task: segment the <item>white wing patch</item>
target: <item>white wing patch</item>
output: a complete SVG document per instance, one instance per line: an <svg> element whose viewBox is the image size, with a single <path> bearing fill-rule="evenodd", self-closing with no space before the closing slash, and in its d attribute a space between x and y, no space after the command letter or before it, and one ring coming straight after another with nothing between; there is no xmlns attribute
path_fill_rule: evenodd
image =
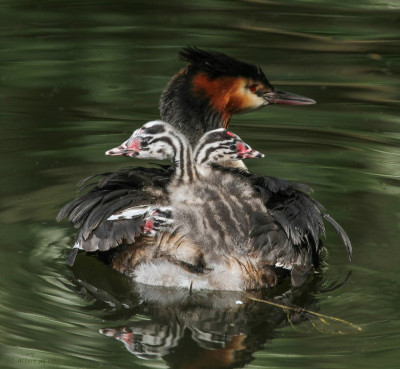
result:
<svg viewBox="0 0 400 369"><path fill-rule="evenodd" d="M138 206L130 208L128 208L120 212L118 212L110 216L107 220L111 221L112 220L132 219L143 215L150 210L150 205L141 205L143 206Z"/></svg>
<svg viewBox="0 0 400 369"><path fill-rule="evenodd" d="M292 268L292 266L291 265L287 263L286 264L280 263L279 261L275 263L275 267L279 267L289 270L293 269Z"/></svg>
<svg viewBox="0 0 400 369"><path fill-rule="evenodd" d="M76 241L73 247L73 248L77 248L83 250L82 246L80 241Z"/></svg>

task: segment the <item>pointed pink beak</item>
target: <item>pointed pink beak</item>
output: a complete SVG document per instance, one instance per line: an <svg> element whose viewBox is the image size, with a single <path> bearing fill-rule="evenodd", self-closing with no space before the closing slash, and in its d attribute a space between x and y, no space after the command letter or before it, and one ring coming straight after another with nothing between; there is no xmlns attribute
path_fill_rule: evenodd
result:
<svg viewBox="0 0 400 369"><path fill-rule="evenodd" d="M109 150L104 153L109 156L128 156L133 157L137 155L141 149L141 146L140 139L136 137L131 138L123 143L119 146Z"/></svg>
<svg viewBox="0 0 400 369"><path fill-rule="evenodd" d="M237 151L238 157L242 159L255 158L263 158L265 155L257 151L252 149L247 145L240 142L238 142L237 145Z"/></svg>

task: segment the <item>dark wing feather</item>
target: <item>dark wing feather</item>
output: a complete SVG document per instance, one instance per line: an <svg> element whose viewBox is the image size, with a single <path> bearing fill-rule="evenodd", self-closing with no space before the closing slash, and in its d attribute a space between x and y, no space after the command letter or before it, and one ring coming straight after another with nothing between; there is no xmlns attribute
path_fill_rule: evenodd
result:
<svg viewBox="0 0 400 369"><path fill-rule="evenodd" d="M266 198L264 198L264 202L271 213L284 229L288 236L294 244L299 245L305 242L318 245L320 236L325 235L325 229L323 219L322 206L308 195L294 188L289 187L285 190L272 193Z"/></svg>
<svg viewBox="0 0 400 369"><path fill-rule="evenodd" d="M307 193L302 191L309 188L297 183L289 184L285 183L283 186L274 188L254 186L254 188L262 194L264 203L272 215L283 228L293 244L302 248L311 246L312 254L315 266L319 261L319 255L321 251L322 245L320 238L325 235L325 231L324 220L332 225L342 240L348 252L350 259L352 249L350 240L343 228L329 215L325 213L324 207ZM300 281L300 270L298 270L296 275ZM260 183L255 175L254 179L256 183ZM264 183L271 183L269 180Z"/></svg>
<svg viewBox="0 0 400 369"><path fill-rule="evenodd" d="M136 237L141 234L142 215L129 219L106 220L112 215L123 210L134 206L151 204L164 192L174 170L166 165L154 168L130 167L121 169L113 173L106 173L90 177L81 182L80 191L85 193L64 206L56 217L58 221L64 218L69 219L74 226L79 229L76 241L82 249L89 252L94 251L106 251L124 243L133 243ZM71 260L77 254L72 253Z"/></svg>
<svg viewBox="0 0 400 369"><path fill-rule="evenodd" d="M250 222L252 226L250 236L252 239L252 246L256 251L259 250L262 254L263 259L272 261L274 260L279 249L288 249L289 240L284 230L276 221L272 215L268 211L267 213L258 211L251 214L250 218Z"/></svg>
<svg viewBox="0 0 400 369"><path fill-rule="evenodd" d="M344 230L330 215L326 214L324 214L324 219L328 222L333 226L337 233L342 239L346 247L350 261L352 260L352 246L350 240L348 236Z"/></svg>
<svg viewBox="0 0 400 369"><path fill-rule="evenodd" d="M250 181L253 187L261 196L265 205L272 216L285 232L287 238L292 246L296 245L301 252L301 248L310 248L315 264L317 264L322 245L320 237L325 235L325 231L324 220L332 225L343 241L351 259L351 243L346 233L340 225L330 216L324 212L325 210L322 205L310 196L312 189L306 185L273 177L256 175L240 169L234 168L222 167L215 165L219 170L232 172L245 177ZM278 241L281 242L282 234L279 233Z"/></svg>
<svg viewBox="0 0 400 369"><path fill-rule="evenodd" d="M278 267L283 265L276 264L284 260L291 266L291 279L293 286L300 286L311 272L315 264L313 261L313 248L310 244L294 245L292 240L288 237L286 232L269 212L257 212L252 215L251 220L253 228L251 233L253 250L253 254L258 252L259 256L264 263Z"/></svg>

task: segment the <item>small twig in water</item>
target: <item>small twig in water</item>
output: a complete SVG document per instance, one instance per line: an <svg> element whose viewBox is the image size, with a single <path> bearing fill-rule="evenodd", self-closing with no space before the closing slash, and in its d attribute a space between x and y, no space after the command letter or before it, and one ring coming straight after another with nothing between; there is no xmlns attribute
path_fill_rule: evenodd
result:
<svg viewBox="0 0 400 369"><path fill-rule="evenodd" d="M286 305L274 302L253 297L249 296L249 299L254 301L259 302L265 303L273 306L288 310L292 310L296 312L309 314L319 318L319 321L329 326L329 322L327 320L338 322L346 325L358 331L362 331L361 327L357 325L340 318L335 317L326 315L299 307L293 307ZM312 323L315 328L317 327Z"/></svg>

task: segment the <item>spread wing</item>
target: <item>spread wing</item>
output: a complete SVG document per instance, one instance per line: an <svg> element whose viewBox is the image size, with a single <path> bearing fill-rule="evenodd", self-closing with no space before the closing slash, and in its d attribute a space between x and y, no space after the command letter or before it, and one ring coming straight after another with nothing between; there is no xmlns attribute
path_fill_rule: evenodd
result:
<svg viewBox="0 0 400 369"><path fill-rule="evenodd" d="M291 245L294 253L307 255L312 255L312 259L306 263L318 264L318 257L322 247L322 243L319 238L325 235L325 222L329 223L335 230L343 242L346 248L350 259L352 255L352 248L351 243L344 229L327 213L322 205L310 196L312 189L306 185L273 177L256 175L240 169L223 167L218 167L219 170L232 172L245 177L250 181L255 191L260 194L269 213L276 222L273 222L269 219L260 218L254 220L253 234L263 235L267 235L269 239L265 240L259 239L259 243L274 245ZM269 232L261 231L263 227L267 227ZM295 273L302 274L297 269ZM281 226L276 229L276 225ZM280 251L275 248L276 252Z"/></svg>
<svg viewBox="0 0 400 369"><path fill-rule="evenodd" d="M69 265L73 264L78 249L89 252L96 251L106 251L116 247L122 243L132 243L141 233L142 220L148 206L161 199L165 194L167 184L173 171L168 165L155 168L130 167L120 169L113 173L105 173L88 178L83 181L80 188L81 195L63 207L57 217L58 222L64 218L69 219L74 226L79 230L71 257L67 261Z"/></svg>

